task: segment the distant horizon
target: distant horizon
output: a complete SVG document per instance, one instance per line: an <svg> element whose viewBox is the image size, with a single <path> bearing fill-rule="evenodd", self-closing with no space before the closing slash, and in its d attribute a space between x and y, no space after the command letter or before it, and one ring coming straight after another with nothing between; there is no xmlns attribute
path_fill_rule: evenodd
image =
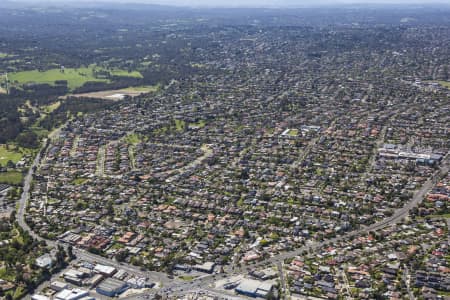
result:
<svg viewBox="0 0 450 300"><path fill-rule="evenodd" d="M71 0L7 0L6 3L31 4L69 5L73 4L78 5L89 4L87 5L104 4L143 4L182 7L196 7L219 8L277 8L310 7L326 6L345 5L384 5L388 6L397 5L421 5L425 6L442 5L450 5L450 0L434 0L430 1L418 0L306 0L302 1L296 0L79 0L75 1Z"/></svg>

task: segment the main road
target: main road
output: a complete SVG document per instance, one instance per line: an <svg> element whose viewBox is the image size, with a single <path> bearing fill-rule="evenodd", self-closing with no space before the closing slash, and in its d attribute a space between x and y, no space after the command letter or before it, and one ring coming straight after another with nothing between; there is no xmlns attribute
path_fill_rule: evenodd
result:
<svg viewBox="0 0 450 300"><path fill-rule="evenodd" d="M341 236L315 243L312 245L306 245L291 251L278 254L252 265L251 269L266 264L279 263L285 260L299 255L305 251L315 251L322 248L325 244L334 243L359 235L383 228L397 223L406 216L412 208L418 205L441 177L449 172L448 158L450 151L443 159L440 167L422 186L414 195L410 201L401 208L395 211L393 215L369 226L365 226ZM88 252L80 249L74 249L75 255L80 259L97 262L113 266L139 276L147 277L154 281L163 282L164 288L160 291L153 291L124 298L125 299L139 299L152 297L157 293L166 293L175 294L189 290L205 288L214 281L217 275L208 275L195 279L191 282L183 283L177 280L169 279L165 273L143 271L130 265L120 264L114 261ZM44 239L31 230L25 220L25 216L26 206L29 199L30 190L34 172L38 168L41 158L41 153L45 152L46 139L41 150L36 156L24 180L23 188L23 192L19 201L19 206L17 216L18 222L21 227L29 232L31 236L39 240L45 240L50 246L56 246L62 243ZM247 267L242 267L230 272L220 275L226 277L231 277L247 271Z"/></svg>
<svg viewBox="0 0 450 300"><path fill-rule="evenodd" d="M317 251L323 248L327 244L332 244L350 238L373 231L378 230L397 223L407 216L410 210L418 205L423 200L427 193L431 190L441 177L448 173L450 169L448 160L450 152L442 159L441 167L432 175L403 207L396 210L393 215L369 226L365 226L341 236L312 244L303 246L292 251L281 253L268 258L250 266L238 268L231 272L229 271L224 274L217 274L204 276L187 283L183 283L169 284L159 291L151 291L143 294L131 296L123 299L132 300L154 297L156 293L163 294L177 295L178 293L183 294L188 290L204 289L213 291L214 289L208 286L215 281L217 277L229 278L246 272L259 266L270 264L278 264L289 258L300 255L305 251ZM220 292L218 289L216 292Z"/></svg>
<svg viewBox="0 0 450 300"><path fill-rule="evenodd" d="M38 153L29 169L27 174L24 180L23 187L23 191L21 196L19 200L19 205L17 213L17 219L18 223L24 230L28 231L31 236L35 239L40 240L44 239L31 230L25 220L25 213L27 204L29 197L30 192L31 184L33 177L34 171L38 166L41 159L41 153L45 150L46 140L44 140L42 149ZM51 241L47 241L50 245L54 245L55 243Z"/></svg>
<svg viewBox="0 0 450 300"><path fill-rule="evenodd" d="M46 149L47 139L43 141L43 145L33 161L23 182L23 191L20 198L17 213L17 220L19 225L25 230L35 239L41 241L45 241L49 246L56 247L59 245L66 247L67 245L59 241L56 241L45 239L32 230L27 223L25 217L27 204L30 197L30 191L34 172L39 166L41 159L42 153L44 153ZM131 274L141 277L145 277L154 282L161 283L169 282L176 284L178 280L169 279L167 274L160 272L143 271L136 267L123 263L119 263L113 260L97 255L91 253L82 249L74 248L73 252L78 259L112 266L118 269L122 269ZM49 139L57 135L59 130L56 130L49 135Z"/></svg>

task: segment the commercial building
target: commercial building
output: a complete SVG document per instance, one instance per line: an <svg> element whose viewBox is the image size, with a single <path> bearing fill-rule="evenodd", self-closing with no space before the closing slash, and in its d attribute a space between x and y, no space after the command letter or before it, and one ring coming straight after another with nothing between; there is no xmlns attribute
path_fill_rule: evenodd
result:
<svg viewBox="0 0 450 300"><path fill-rule="evenodd" d="M54 299L59 300L78 300L83 298L89 296L89 292L81 289L75 289L71 290L67 289L64 289L56 294L54 298Z"/></svg>
<svg viewBox="0 0 450 300"><path fill-rule="evenodd" d="M215 265L215 263L213 262L204 262L206 263L195 265L193 268L198 271L200 272L211 273L213 272Z"/></svg>
<svg viewBox="0 0 450 300"><path fill-rule="evenodd" d="M53 264L53 260L50 254L45 254L37 258L36 259L35 261L37 266L41 268L50 268Z"/></svg>
<svg viewBox="0 0 450 300"><path fill-rule="evenodd" d="M273 287L273 283L269 282L262 282L255 280L249 279L245 279L237 286L235 290L237 293L252 297L260 297L264 298L271 292Z"/></svg>
<svg viewBox="0 0 450 300"><path fill-rule="evenodd" d="M124 282L113 278L108 278L105 280L97 286L96 291L97 293L110 297L114 297L120 294L126 290L128 289L128 285Z"/></svg>
<svg viewBox="0 0 450 300"><path fill-rule="evenodd" d="M50 300L50 298L46 296L36 294L31 296L31 300Z"/></svg>
<svg viewBox="0 0 450 300"><path fill-rule="evenodd" d="M88 283L91 287L94 287L100 283L103 278L104 278L102 274L97 274L91 278Z"/></svg>
<svg viewBox="0 0 450 300"><path fill-rule="evenodd" d="M97 264L94 269L95 272L99 273L108 277L110 277L116 273L117 271L117 269L111 266L109 266Z"/></svg>
<svg viewBox="0 0 450 300"><path fill-rule="evenodd" d="M63 282L57 281L53 281L52 283L51 281L50 288L53 290L57 292L61 291L65 289L67 289L68 285L68 284Z"/></svg>

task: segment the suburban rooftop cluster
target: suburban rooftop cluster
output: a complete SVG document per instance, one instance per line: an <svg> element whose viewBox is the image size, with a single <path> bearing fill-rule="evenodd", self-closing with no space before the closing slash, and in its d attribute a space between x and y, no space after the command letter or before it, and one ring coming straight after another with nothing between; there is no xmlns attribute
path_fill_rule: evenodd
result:
<svg viewBox="0 0 450 300"><path fill-rule="evenodd" d="M213 35L222 51L202 53L205 72L187 80L173 81L160 92L113 105L110 109L73 119L49 143L35 177L27 219L33 230L50 239L58 239L74 246L156 270L170 271L176 263L196 265L208 262L220 265L240 265L301 246L310 241L321 241L389 217L406 203L437 169L448 150L449 104L447 100L448 90L442 87L424 88L421 83L400 75L403 61L409 58L409 52L393 53L383 49L362 49L358 51L325 51L306 57L305 43L316 43L306 28L304 36L287 29L276 35L271 30L259 32L239 32L242 38L229 40L231 32L225 29ZM400 73L395 77L377 76L383 72ZM221 69L220 75L210 71Z"/></svg>

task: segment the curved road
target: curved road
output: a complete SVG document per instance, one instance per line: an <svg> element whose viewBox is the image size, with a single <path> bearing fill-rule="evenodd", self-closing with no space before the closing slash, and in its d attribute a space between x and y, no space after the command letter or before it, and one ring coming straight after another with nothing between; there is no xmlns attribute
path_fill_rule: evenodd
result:
<svg viewBox="0 0 450 300"><path fill-rule="evenodd" d="M247 272L251 269L267 264L280 263L287 259L300 255L304 251L313 251L321 249L325 244L334 243L359 235L380 229L395 224L408 215L409 211L420 203L426 195L434 186L440 178L449 172L450 168L447 160L450 154L450 152L443 158L441 167L430 177L414 195L412 199L401 208L397 210L392 216L366 227L348 233L342 236L330 239L311 245L301 247L289 252L285 252L274 256L247 267L242 267L231 272L229 271L221 275L210 275L204 276L187 283L179 284L169 284L159 291L153 291L138 295L131 296L123 299L132 300L152 297L158 293L167 293L171 295L183 293L187 290L194 290L197 288L208 288L208 285L214 282L217 276L230 277Z"/></svg>
<svg viewBox="0 0 450 300"><path fill-rule="evenodd" d="M44 140L43 146L36 156L32 164L29 169L27 174L24 180L23 187L23 191L20 199L19 200L19 205L17 213L17 219L18 223L24 230L28 231L31 236L35 239L40 240L44 240L30 229L28 225L25 220L25 216L26 206L28 201L31 184L33 177L34 169L37 168L41 158L41 151L45 148L46 140Z"/></svg>
<svg viewBox="0 0 450 300"><path fill-rule="evenodd" d="M44 240L48 246L57 247L57 245L68 246L62 242L45 239L40 236L29 227L25 219L26 208L30 196L30 192L34 171L39 165L41 158L41 152L45 151L46 145L46 140L44 140L43 145L30 167L26 176L24 179L22 196L19 200L19 205L17 213L17 220L19 225L25 230L35 239L40 241ZM132 274L142 277L146 277L155 282L170 282L175 283L179 281L169 279L165 273L158 272L142 271L138 268L127 264L119 263L101 256L90 253L87 251L73 247L73 251L77 258L85 260L113 266L118 269L122 269ZM56 135L57 130L48 137Z"/></svg>
<svg viewBox="0 0 450 300"><path fill-rule="evenodd" d="M321 249L325 244L333 243L371 231L377 230L396 223L406 216L411 209L419 204L436 183L440 177L449 172L448 157L450 152L443 158L441 167L433 175L415 194L411 200L401 208L396 211L392 216L374 224L348 233L342 236L334 238L308 246L303 246L292 251L279 254L247 267L240 268L232 272L228 271L221 276L225 277L230 277L245 272L249 269L270 263L279 263L289 258L299 255L304 251ZM74 252L79 258L111 265L117 268L123 269L133 274L148 277L152 280L158 281L163 283L165 287L159 291L153 291L141 294L123 298L124 299L132 299L149 298L157 293L168 293L172 294L198 288L206 288L214 281L217 275L207 275L189 282L183 283L173 279L169 279L165 273L141 271L133 266L117 263L112 260L96 255L90 253L86 251L74 248ZM25 221L25 212L30 190L34 169L38 167L41 157L40 151L35 158L24 180L23 192L19 201L18 216L18 222L21 227L29 232L31 236L39 240L44 240L44 239L31 230ZM48 244L54 246L61 243L48 240L45 240ZM45 150L46 140L43 144L42 150Z"/></svg>

